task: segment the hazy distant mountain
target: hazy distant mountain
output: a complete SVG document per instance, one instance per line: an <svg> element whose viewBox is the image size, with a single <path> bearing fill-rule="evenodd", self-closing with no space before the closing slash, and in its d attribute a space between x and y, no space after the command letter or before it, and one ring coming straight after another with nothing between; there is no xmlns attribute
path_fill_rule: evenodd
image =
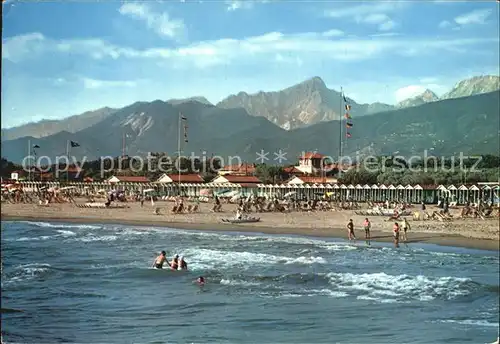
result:
<svg viewBox="0 0 500 344"><path fill-rule="evenodd" d="M38 122L30 123L15 127L1 130L1 141L14 139L27 136L31 136L34 138L39 138L48 136L62 131L66 131L72 133L82 130L99 122L117 110L107 107L106 107L92 111L89 111L79 115L76 115L59 120L42 120Z"/></svg>
<svg viewBox="0 0 500 344"><path fill-rule="evenodd" d="M204 97L202 96L196 96L194 97L187 98L181 99L171 99L167 101L169 103L173 105L177 105L183 103L194 101L204 104L209 105L214 105Z"/></svg>
<svg viewBox="0 0 500 344"><path fill-rule="evenodd" d="M178 142L178 117L180 112L187 118L189 142L182 144L183 154L201 155L204 150L207 155L215 154L223 157L238 156L247 161L255 161L258 151L268 152L266 163L277 163L275 152L281 150L287 153L285 163L295 163L299 154L305 150L316 151L336 157L339 145L339 121L330 121L292 130L285 130L275 125L262 116L251 116L242 108L224 109L196 102L189 102L176 105L161 101L138 102L117 111L98 123L75 133L62 132L39 139L25 137L2 142L2 156L13 161L20 162L26 154L28 138L40 146L38 154L52 156L65 154L67 140L77 141L81 146L72 149L72 154L79 158L85 155L90 159L107 155L117 156L121 154L124 133L126 137L126 153L130 155L145 154L149 151L176 154ZM368 151L374 154L392 154L397 151L404 155L421 154L427 149L431 155L448 156L461 152L477 154L498 153L499 139L499 92L432 102L426 104L384 112L371 116L357 117L351 130L352 137L344 142L344 154L360 151Z"/></svg>
<svg viewBox="0 0 500 344"><path fill-rule="evenodd" d="M496 91L500 89L500 77L496 76L489 75L487 76L478 76L458 82L453 88L452 90L444 94L440 99L447 99L456 98L474 95Z"/></svg>
<svg viewBox="0 0 500 344"><path fill-rule="evenodd" d="M439 100L439 98L435 93L428 89L421 94L411 98L402 101L397 104L397 108L402 108L416 106L435 101Z"/></svg>
<svg viewBox="0 0 500 344"><path fill-rule="evenodd" d="M254 116L261 116L266 118L277 125L287 130L298 128L321 122L333 120L338 120L344 113L341 102L341 96L340 92L328 89L322 79L318 77L315 77L298 84L277 92L260 92L252 95L242 92L232 95L218 103L217 106L223 108L244 108L250 114ZM348 99L352 108L351 113L353 117L357 117L381 111L393 110L395 107L385 104L378 103L374 104L358 104L353 99Z"/></svg>

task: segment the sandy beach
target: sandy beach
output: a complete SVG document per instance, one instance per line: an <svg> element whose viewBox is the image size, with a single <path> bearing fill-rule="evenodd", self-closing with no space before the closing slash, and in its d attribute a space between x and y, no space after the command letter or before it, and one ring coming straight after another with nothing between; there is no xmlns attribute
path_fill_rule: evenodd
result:
<svg viewBox="0 0 500 344"><path fill-rule="evenodd" d="M210 211L212 204L200 204L199 212L192 214L170 214L173 203L160 201L153 207L147 202L142 208L139 203L128 203L129 208L121 209L98 209L78 208L71 204L61 204L55 203L45 207L32 204L1 204L1 220L58 221L81 223L111 223L199 230L233 231L242 232L258 232L272 234L286 234L346 238L348 233L345 227L348 220L352 218L355 224L357 238L363 240L364 234L362 226L365 216L355 215L353 211L330 211L251 214L261 218L261 222L235 225L222 223L221 219L233 216L237 205L224 204L222 213L214 213ZM423 221L414 221L408 217L411 228L408 234L408 243L421 242L443 245L491 250L499 250L499 218L477 219L455 219L449 222L443 222L431 220ZM392 242L392 222L386 221L386 217L374 216L369 218L372 224L372 241ZM460 210L454 209L450 211L454 218L458 216ZM161 215L152 214L156 207L161 207ZM435 210L429 207L428 212Z"/></svg>

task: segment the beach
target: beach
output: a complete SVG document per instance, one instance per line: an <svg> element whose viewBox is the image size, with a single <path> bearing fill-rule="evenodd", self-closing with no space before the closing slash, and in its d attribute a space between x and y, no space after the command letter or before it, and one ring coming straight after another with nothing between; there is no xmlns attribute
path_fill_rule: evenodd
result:
<svg viewBox="0 0 500 344"><path fill-rule="evenodd" d="M237 206L233 204L223 204L223 212L211 213L212 203L201 203L198 213L182 214L172 214L170 210L174 203L163 201L159 201L153 206L147 201L142 208L139 202L125 203L130 207L122 209L98 209L80 208L68 203L51 203L48 207L31 204L2 204L1 211L2 221L10 220L53 221L79 223L107 223L176 228L182 229L251 232L274 234L289 234L322 237L347 238L346 225L349 219L353 219L355 226L355 233L358 240L364 240L364 232L362 225L365 217L348 210L336 211L297 212L284 213L272 212L250 214L261 218L261 222L242 224L224 224L220 219L233 217ZM457 219L460 209L449 209L454 220L447 222L441 222L436 220L414 221L411 217L407 217L411 227L408 233L408 243L420 242L451 246L491 250L499 250L499 219L494 217L485 219ZM386 221L388 217L378 216L371 216L372 229L371 233L372 241L391 242L393 221ZM158 206L161 210L161 215L152 214ZM436 208L429 206L427 210L431 214Z"/></svg>

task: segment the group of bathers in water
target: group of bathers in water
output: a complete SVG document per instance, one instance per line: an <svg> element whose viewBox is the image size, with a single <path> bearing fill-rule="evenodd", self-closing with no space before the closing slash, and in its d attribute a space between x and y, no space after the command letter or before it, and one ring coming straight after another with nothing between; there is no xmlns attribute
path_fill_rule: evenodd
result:
<svg viewBox="0 0 500 344"><path fill-rule="evenodd" d="M179 255L175 255L171 263L168 263L165 251L162 251L160 255L155 261L153 266L157 269L162 269L165 262L167 262L171 268L171 269L176 270L180 269L179 268L183 270L187 270L187 264L183 257L179 257Z"/></svg>

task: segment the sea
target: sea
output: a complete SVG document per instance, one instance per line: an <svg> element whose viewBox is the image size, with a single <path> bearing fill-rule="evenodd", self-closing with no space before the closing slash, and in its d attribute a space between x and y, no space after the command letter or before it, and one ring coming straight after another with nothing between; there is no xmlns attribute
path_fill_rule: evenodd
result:
<svg viewBox="0 0 500 344"><path fill-rule="evenodd" d="M499 328L499 259L498 252L413 243L396 248L389 243L368 243L361 241L351 245L346 240L252 233L222 232L125 225L3 221L2 226L1 324L3 341L10 343L322 343L490 343L497 339ZM182 254L188 263L188 271L157 270L152 268L153 260L162 249L169 255ZM205 276L206 284L202 288L193 281L200 276Z"/></svg>

